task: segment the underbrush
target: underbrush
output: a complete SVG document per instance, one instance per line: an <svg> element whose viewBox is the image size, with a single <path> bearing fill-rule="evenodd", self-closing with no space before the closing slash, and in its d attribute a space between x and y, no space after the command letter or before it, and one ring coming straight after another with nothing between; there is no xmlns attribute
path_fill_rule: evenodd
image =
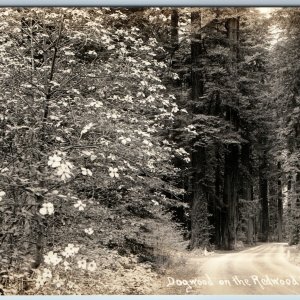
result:
<svg viewBox="0 0 300 300"><path fill-rule="evenodd" d="M171 214L166 213L159 207L155 207L151 211L156 217L146 219L133 216L122 217L112 210L107 210L99 225L99 219L90 214L89 225L95 231L91 234L79 234L71 233L67 235L62 233L58 229L52 239L56 243L44 253L43 261L38 269L33 269L29 266L35 258L28 255L22 258L22 263L15 263L9 267L2 266L0 277L0 287L6 295L80 295L147 294L154 294L161 288L161 279L167 270L185 265L186 250L187 242L183 240L182 232L176 224L171 221ZM58 234L67 238L56 242ZM125 222L121 220L125 220L130 226L120 226ZM98 207L98 212L103 208ZM109 223L113 218L114 222Z"/></svg>
<svg viewBox="0 0 300 300"><path fill-rule="evenodd" d="M138 257L133 255L126 257L121 256L115 251L111 251L106 249L102 249L101 254L94 254L93 259L97 266L96 270L92 271L87 268L83 269L74 264L68 266L67 271L64 265L58 266L43 264L38 270L34 270L30 275L28 272L20 273L10 273L1 277L3 290L6 295L14 295L18 294L29 295L76 295L109 294L149 294L156 290L158 282L157 280L158 276L156 272L152 271L150 264L138 262ZM90 255L86 256L81 256L81 262L86 261L88 266L89 261L91 262Z"/></svg>

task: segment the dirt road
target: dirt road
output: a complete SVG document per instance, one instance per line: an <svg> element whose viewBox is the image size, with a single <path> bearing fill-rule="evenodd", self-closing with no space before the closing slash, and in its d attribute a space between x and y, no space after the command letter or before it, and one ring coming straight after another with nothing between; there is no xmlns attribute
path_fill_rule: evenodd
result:
<svg viewBox="0 0 300 300"><path fill-rule="evenodd" d="M220 252L206 257L192 257L182 269L164 279L165 293L170 294L247 294L300 294L300 267L294 265L289 261L290 251L286 243L271 243L264 244L241 251Z"/></svg>

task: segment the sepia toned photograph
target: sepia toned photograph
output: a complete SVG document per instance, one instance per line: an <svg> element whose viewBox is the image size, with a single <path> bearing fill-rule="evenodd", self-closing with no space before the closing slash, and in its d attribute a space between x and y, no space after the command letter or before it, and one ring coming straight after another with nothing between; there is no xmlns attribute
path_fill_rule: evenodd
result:
<svg viewBox="0 0 300 300"><path fill-rule="evenodd" d="M300 295L300 7L20 7L0 8L0 295Z"/></svg>

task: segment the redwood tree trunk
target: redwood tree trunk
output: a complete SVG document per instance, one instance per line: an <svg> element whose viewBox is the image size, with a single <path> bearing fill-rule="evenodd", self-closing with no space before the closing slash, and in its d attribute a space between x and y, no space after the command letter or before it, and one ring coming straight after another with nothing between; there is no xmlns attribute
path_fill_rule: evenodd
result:
<svg viewBox="0 0 300 300"><path fill-rule="evenodd" d="M204 88L203 75L201 69L201 59L203 52L201 40L201 34L195 29L197 31L192 35L191 48L191 57L192 61L191 78L191 83L192 87L191 96L192 100L197 101L203 96L204 92ZM191 12L191 20L192 28L198 28L201 26L201 16L200 12ZM197 112L195 106L194 107L194 111Z"/></svg>
<svg viewBox="0 0 300 300"><path fill-rule="evenodd" d="M239 161L239 148L238 144L229 144L225 146L224 180L223 198L224 206L221 215L221 224L222 228L221 232L222 248L228 250L234 249L237 239L238 217L238 183ZM231 60L232 60L231 70L233 78L235 78L236 74L239 43L239 18L232 18L227 20L225 26L227 30L227 36L229 40ZM238 114L236 114L232 117L227 112L226 117L232 124L236 125L238 118ZM231 106L229 110L231 111ZM236 126L237 130L238 126Z"/></svg>
<svg viewBox="0 0 300 300"><path fill-rule="evenodd" d="M222 224L222 220L225 219L222 215L222 210L224 209L224 205L222 197L223 187L222 189L223 181L222 174L221 165L223 162L221 155L222 147L221 149L219 145L216 145L215 150L216 160L215 181L215 191L214 212L214 238L213 242L217 248L221 248L222 246L222 238L223 234L222 233L222 229L224 225Z"/></svg>
<svg viewBox="0 0 300 300"><path fill-rule="evenodd" d="M244 216L244 220L246 240L247 244L253 244L254 240L254 219L251 202L253 199L253 195L252 190L253 188L250 176L252 175L252 170L250 162L250 144L248 143L242 145L241 152L241 163L244 169L240 171L241 198L249 203L244 209L246 210L246 215Z"/></svg>
<svg viewBox="0 0 300 300"><path fill-rule="evenodd" d="M178 33L178 26L179 20L178 9L172 9L171 16L171 39L172 49L173 51L177 50L179 42Z"/></svg>
<svg viewBox="0 0 300 300"><path fill-rule="evenodd" d="M278 223L277 226L278 238L278 242L282 242L283 238L283 233L282 235L283 227L283 201L282 192L281 173L281 165L279 161L278 166L278 173L279 171L278 180L278 191L277 196L278 194L277 201L277 219Z"/></svg>
<svg viewBox="0 0 300 300"><path fill-rule="evenodd" d="M238 170L239 146L236 144L228 144L225 154L225 164L224 183L224 187L223 200L225 207L222 214L223 218L222 222L224 227L222 231L222 248L228 250L233 250L236 244L236 234L238 222Z"/></svg>
<svg viewBox="0 0 300 300"><path fill-rule="evenodd" d="M204 246L208 246L209 240L209 231L207 203L207 195L206 190L204 184L206 169L205 170L206 162L206 151L205 147L200 147L192 154L192 163L194 171L192 185L192 194L191 219L191 236L190 247L191 249L198 248Z"/></svg>
<svg viewBox="0 0 300 300"><path fill-rule="evenodd" d="M204 184L206 172L205 166L206 164L206 148L203 146L197 148L192 156L192 168L193 172L192 181L192 189L191 222L191 240L190 245L191 249L203 246L208 243L209 239L208 224L207 195ZM197 103L203 95L203 84L202 75L200 67L200 62L202 53L201 34L196 31L192 34L191 51L192 64L191 77L191 98L194 104L193 111L197 107ZM198 28L201 24L201 16L200 12L191 12L191 23L193 28Z"/></svg>
<svg viewBox="0 0 300 300"><path fill-rule="evenodd" d="M268 192L268 180L266 171L267 169L267 162L266 153L263 154L263 159L259 169L259 185L260 201L261 205L260 224L260 240L263 242L268 242L269 238L269 213Z"/></svg>

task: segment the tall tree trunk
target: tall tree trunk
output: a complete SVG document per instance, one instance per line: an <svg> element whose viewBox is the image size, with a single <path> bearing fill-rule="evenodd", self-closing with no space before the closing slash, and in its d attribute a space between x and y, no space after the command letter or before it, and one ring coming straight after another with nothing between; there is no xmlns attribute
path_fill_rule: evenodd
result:
<svg viewBox="0 0 300 300"><path fill-rule="evenodd" d="M266 171L267 171L267 163L266 150L264 150L263 156L261 164L259 168L259 191L261 207L260 220L260 240L263 242L267 242L269 239L269 213L268 192L268 179Z"/></svg>
<svg viewBox="0 0 300 300"><path fill-rule="evenodd" d="M239 146L236 144L225 145L225 153L224 176L224 184L223 201L225 206L222 212L222 239L222 248L229 250L234 249L237 239L238 217L238 182L239 160ZM232 63L231 67L233 78L235 78L237 65L237 59L239 36L239 18L233 18L228 20L225 25L227 32L227 36L229 40ZM234 114L233 120L230 116L230 121L234 124L237 122L238 114Z"/></svg>
<svg viewBox="0 0 300 300"><path fill-rule="evenodd" d="M251 213L253 214L249 215L247 226L247 243L252 245L253 244L256 242L256 237L255 239L256 231L255 224L256 220L255 215L252 211ZM251 201L255 200L254 199L253 194L253 186L252 184L248 190Z"/></svg>
<svg viewBox="0 0 300 300"><path fill-rule="evenodd" d="M192 186L193 191L192 195L191 216L191 240L190 245L191 249L203 246L209 241L208 223L207 196L204 185L206 171L205 167L206 163L206 148L202 146L196 149L192 156L192 167L193 171ZM202 74L200 68L200 62L202 53L201 36L198 32L201 25L201 16L200 12L191 12L191 24L195 31L192 35L191 50L192 63L191 76L191 98L193 101L193 108L197 107L197 103L203 95L203 85Z"/></svg>
<svg viewBox="0 0 300 300"><path fill-rule="evenodd" d="M222 221L224 227L222 231L222 248L229 250L233 250L236 244L236 236L238 221L238 170L239 146L236 144L228 144L225 154L225 165L224 182L224 186L223 201L225 205L225 209L223 211L223 217L226 217Z"/></svg>
<svg viewBox="0 0 300 300"><path fill-rule="evenodd" d="M283 238L283 232L282 234L283 228L283 197L282 192L281 173L281 164L282 163L278 162L278 181L277 200L277 222L278 242L282 242Z"/></svg>
<svg viewBox="0 0 300 300"><path fill-rule="evenodd" d="M241 198L245 201L245 205L244 209L245 213L244 218L245 225L245 229L246 240L247 244L253 244L254 240L254 219L251 202L253 200L253 196L252 189L253 189L250 177L252 173L251 171L250 158L250 144L248 143L242 145L241 152L241 165L244 167L240 171Z"/></svg>
<svg viewBox="0 0 300 300"><path fill-rule="evenodd" d="M294 245L300 243L300 174L298 171L293 177L291 191L291 223L289 243Z"/></svg>
<svg viewBox="0 0 300 300"><path fill-rule="evenodd" d="M192 186L192 194L191 219L191 236L190 247L191 249L198 248L204 246L208 246L209 240L209 231L207 203L207 195L206 190L204 184L206 169L206 148L201 146L198 150L193 153L192 158L192 165L194 170Z"/></svg>
<svg viewBox="0 0 300 300"><path fill-rule="evenodd" d="M178 32L179 18L178 9L176 8L174 9L172 9L171 16L171 43L173 52L177 50L178 49L179 41Z"/></svg>
<svg viewBox="0 0 300 300"><path fill-rule="evenodd" d="M214 224L214 238L213 242L217 248L221 248L222 246L222 210L224 209L224 205L223 201L222 196L223 189L222 188L223 180L221 172L221 165L223 161L221 155L222 147L221 149L219 145L216 145L215 150L216 161L215 182L215 193L214 210L213 214L214 220L213 226Z"/></svg>
<svg viewBox="0 0 300 300"><path fill-rule="evenodd" d="M192 88L191 97L194 102L198 100L203 96L204 92L204 86L203 75L201 69L201 59L203 52L201 38L201 34L199 29L201 26L201 16L200 12L191 12L191 24L195 31L192 35L191 48L192 69L191 70L191 82ZM198 112L195 105L194 108L194 112Z"/></svg>

